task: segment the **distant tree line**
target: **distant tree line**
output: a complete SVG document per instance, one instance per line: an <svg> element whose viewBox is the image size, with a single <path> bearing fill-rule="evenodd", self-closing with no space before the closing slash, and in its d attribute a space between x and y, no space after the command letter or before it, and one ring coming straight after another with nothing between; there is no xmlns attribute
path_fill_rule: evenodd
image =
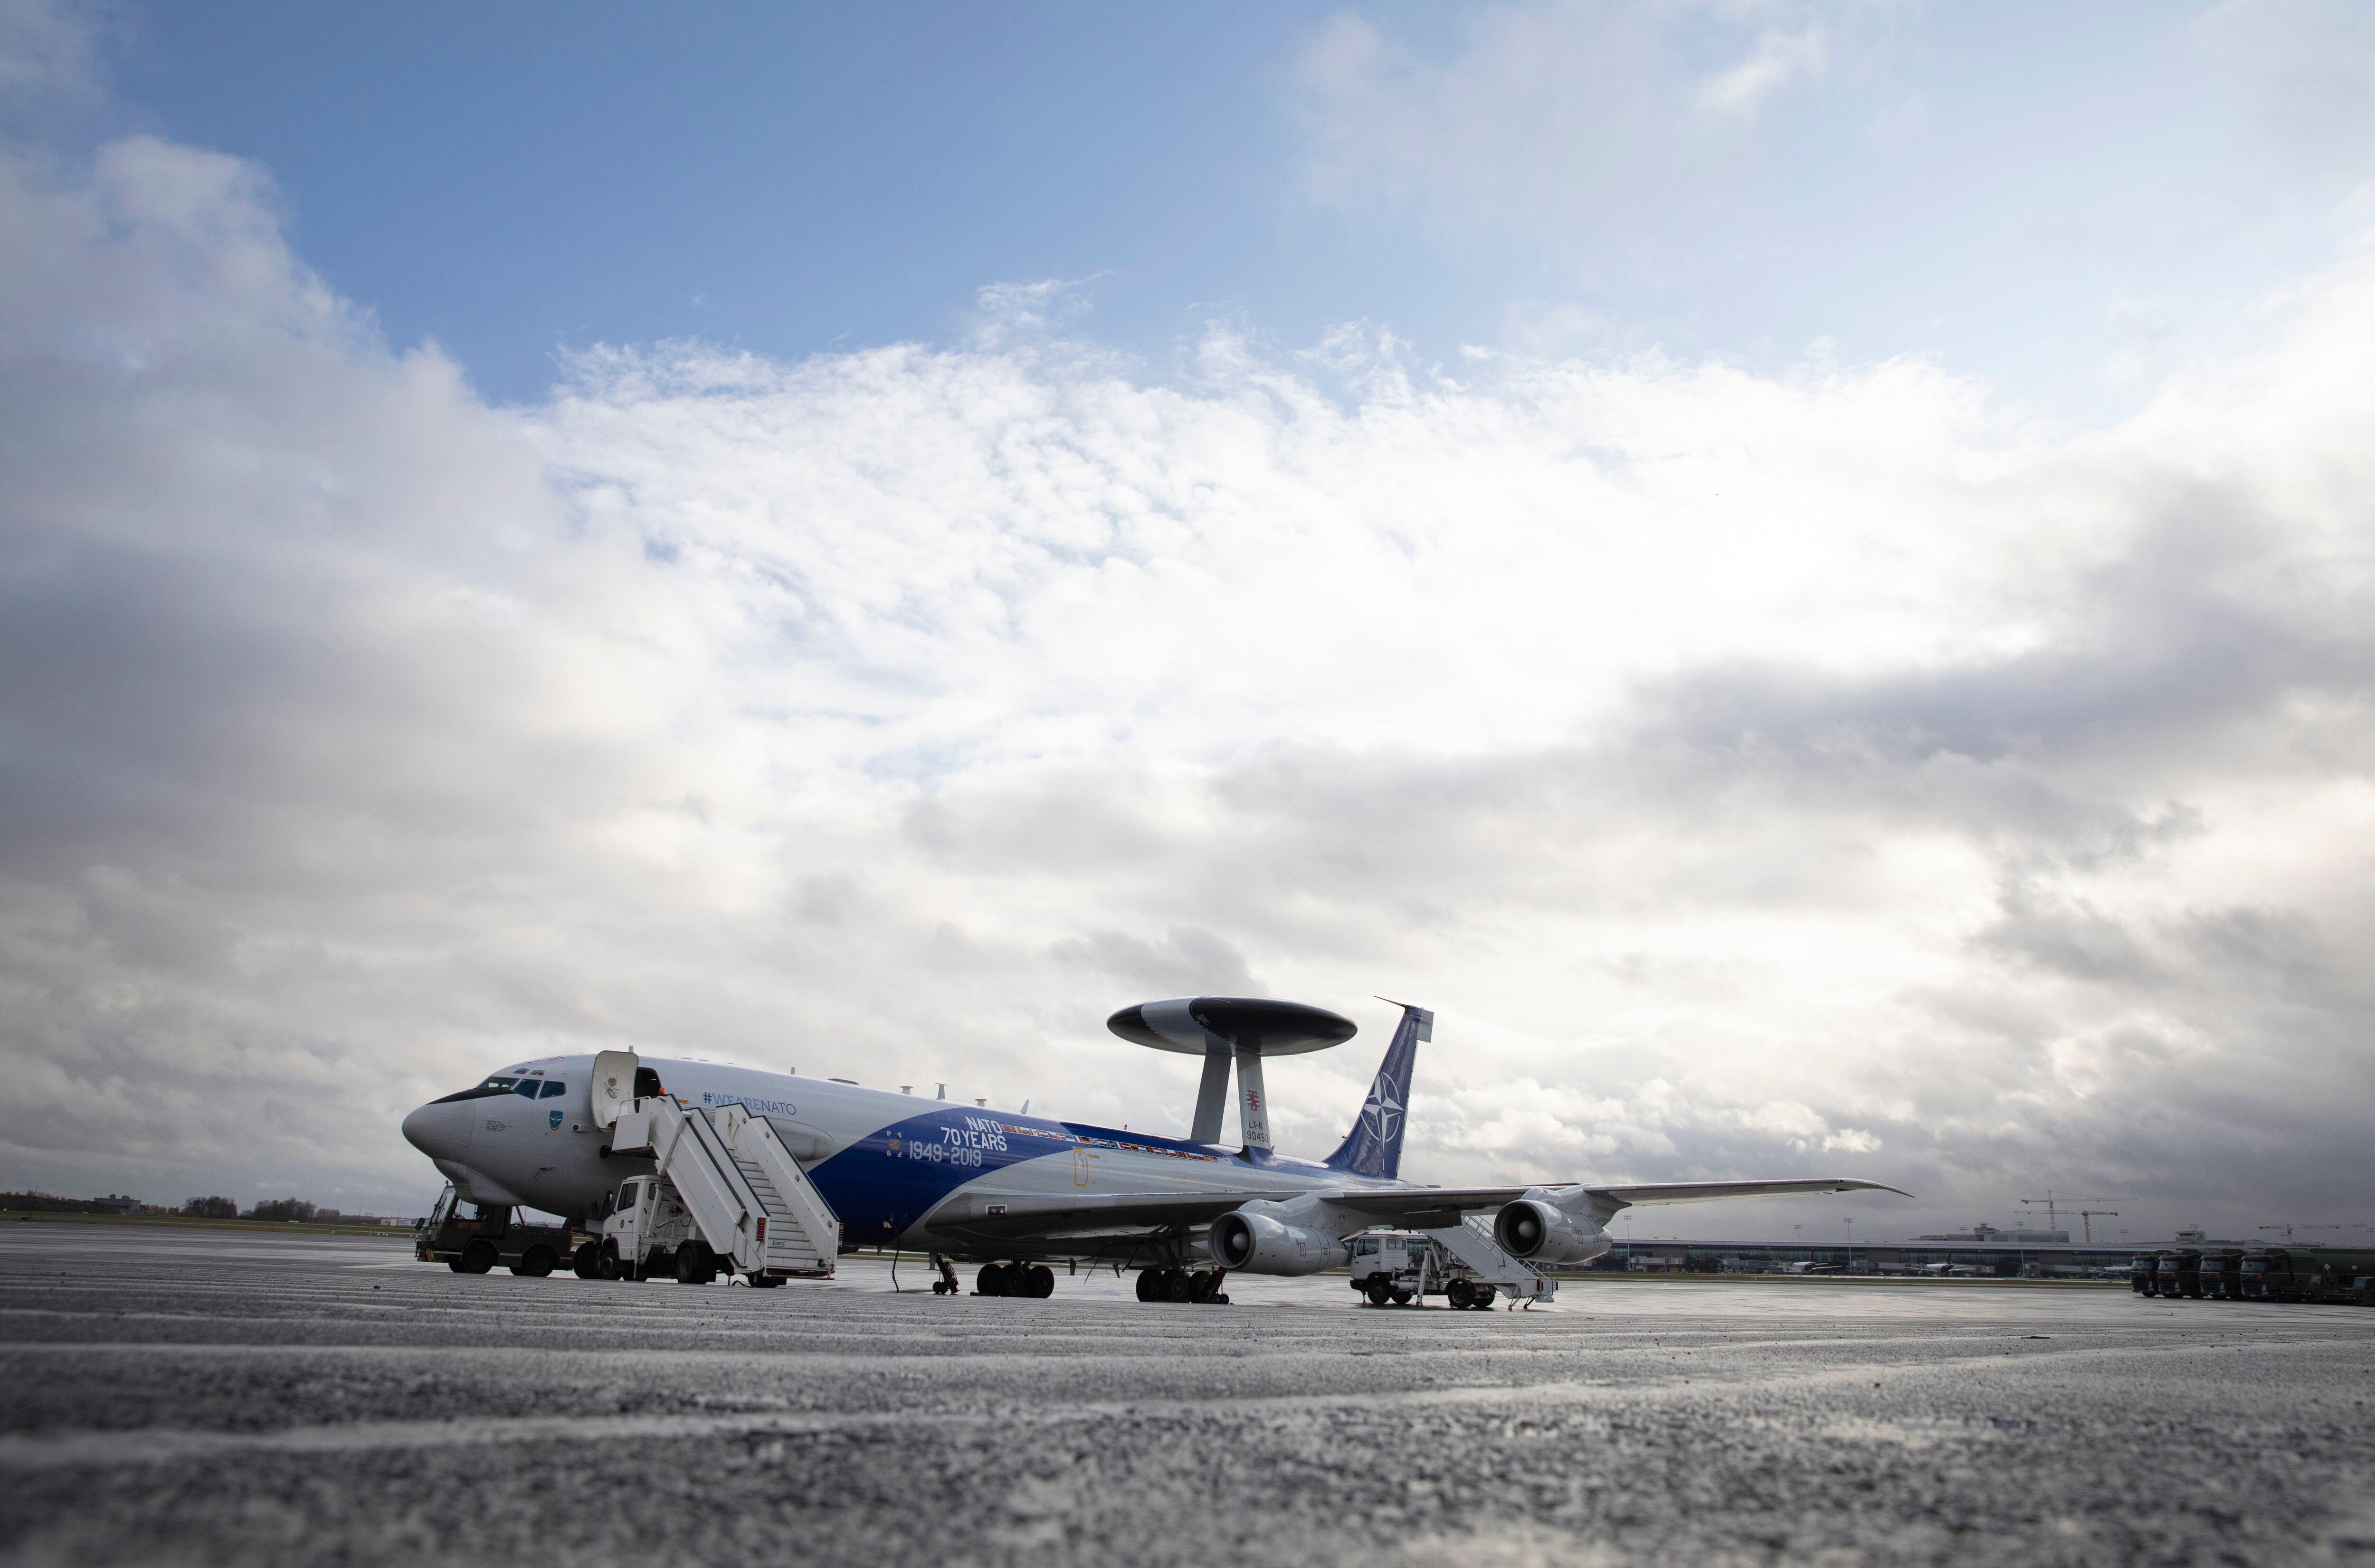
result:
<svg viewBox="0 0 2375 1568"><path fill-rule="evenodd" d="M187 1218L220 1220L243 1219L274 1223L352 1220L369 1223L376 1220L376 1215L347 1217L340 1210L293 1197L264 1200L243 1211L235 1200L220 1195L189 1197L179 1209L153 1208L125 1195L77 1199L38 1191L0 1192L0 1210L111 1215L137 1214L177 1214Z"/></svg>
<svg viewBox="0 0 2375 1568"><path fill-rule="evenodd" d="M79 1213L122 1213L124 1199L71 1198L38 1191L0 1193L0 1209L18 1211Z"/></svg>

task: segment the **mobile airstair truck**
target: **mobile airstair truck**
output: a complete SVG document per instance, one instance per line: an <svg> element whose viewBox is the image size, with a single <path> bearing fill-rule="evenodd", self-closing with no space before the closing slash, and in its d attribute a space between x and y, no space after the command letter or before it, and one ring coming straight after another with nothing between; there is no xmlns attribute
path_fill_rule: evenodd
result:
<svg viewBox="0 0 2375 1568"><path fill-rule="evenodd" d="M791 1278L830 1278L840 1246L840 1222L767 1121L738 1104L694 1108L663 1093L635 1099L615 1112L609 1148L612 1154L650 1158L656 1170L623 1181L607 1201L596 1241L578 1254L579 1273L605 1279L644 1279L665 1272L684 1284L713 1283L723 1272L739 1276L754 1286L774 1287Z"/></svg>

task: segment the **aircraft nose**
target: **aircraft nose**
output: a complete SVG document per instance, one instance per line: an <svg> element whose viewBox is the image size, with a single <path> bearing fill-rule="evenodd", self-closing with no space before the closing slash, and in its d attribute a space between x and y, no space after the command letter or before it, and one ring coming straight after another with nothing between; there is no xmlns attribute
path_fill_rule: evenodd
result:
<svg viewBox="0 0 2375 1568"><path fill-rule="evenodd" d="M421 1152L433 1160L454 1160L461 1158L468 1118L455 1114L466 1109L459 1105L433 1102L419 1107L405 1118L400 1126L405 1138Z"/></svg>

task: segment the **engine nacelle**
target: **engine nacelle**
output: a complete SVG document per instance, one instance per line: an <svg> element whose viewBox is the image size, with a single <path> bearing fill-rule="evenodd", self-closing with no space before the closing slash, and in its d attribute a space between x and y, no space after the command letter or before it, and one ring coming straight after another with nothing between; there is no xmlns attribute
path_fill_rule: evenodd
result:
<svg viewBox="0 0 2375 1568"><path fill-rule="evenodd" d="M1601 1256L1610 1248L1610 1238L1599 1226L1580 1220L1554 1204L1529 1197L1507 1203L1495 1214L1493 1229L1495 1243L1509 1256L1530 1263L1552 1265L1583 1262Z"/></svg>
<svg viewBox="0 0 2375 1568"><path fill-rule="evenodd" d="M1349 1251L1340 1239L1323 1231L1286 1222L1266 1211L1282 1206L1256 1200L1212 1221L1206 1248L1218 1267L1231 1271L1289 1276L1305 1275L1349 1263Z"/></svg>

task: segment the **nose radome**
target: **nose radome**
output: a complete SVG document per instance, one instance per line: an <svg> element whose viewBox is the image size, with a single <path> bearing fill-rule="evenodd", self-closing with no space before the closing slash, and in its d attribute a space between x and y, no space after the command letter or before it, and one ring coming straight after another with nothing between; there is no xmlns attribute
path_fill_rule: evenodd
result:
<svg viewBox="0 0 2375 1568"><path fill-rule="evenodd" d="M433 1159L457 1159L460 1151L456 1146L455 1118L449 1114L455 1107L432 1102L417 1108L402 1121L401 1130L405 1138L422 1153Z"/></svg>

